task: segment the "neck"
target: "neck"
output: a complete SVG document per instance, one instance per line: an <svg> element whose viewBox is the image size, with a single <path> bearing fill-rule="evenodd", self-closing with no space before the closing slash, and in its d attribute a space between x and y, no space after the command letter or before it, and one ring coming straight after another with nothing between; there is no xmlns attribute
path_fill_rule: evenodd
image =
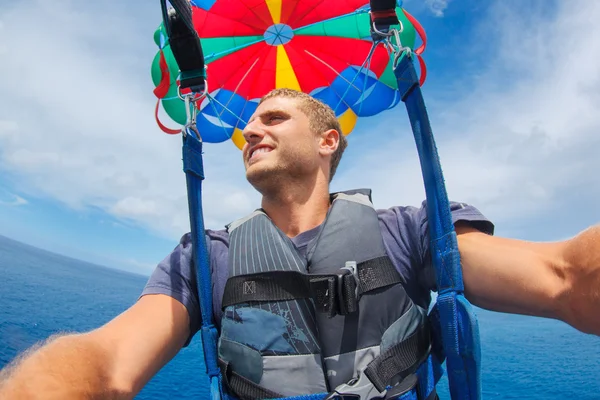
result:
<svg viewBox="0 0 600 400"><path fill-rule="evenodd" d="M330 206L329 197L329 187L327 181L323 179L318 179L313 182L290 184L275 193L263 196L262 203L262 208L277 227L283 231L289 237L294 237L301 233L316 227L324 221Z"/></svg>

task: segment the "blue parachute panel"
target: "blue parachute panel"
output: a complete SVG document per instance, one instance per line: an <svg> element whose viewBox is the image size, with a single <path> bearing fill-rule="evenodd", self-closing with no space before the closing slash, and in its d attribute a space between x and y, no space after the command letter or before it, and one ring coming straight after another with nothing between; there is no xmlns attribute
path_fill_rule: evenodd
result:
<svg viewBox="0 0 600 400"><path fill-rule="evenodd" d="M204 142L215 143L224 141L232 137L235 127L243 128L243 124L239 117L246 114L247 104L248 102L242 97L228 90L221 89L210 93L211 99L203 102L200 113L197 118L197 127ZM250 110L250 115L254 111Z"/></svg>
<svg viewBox="0 0 600 400"><path fill-rule="evenodd" d="M191 0L191 4L196 7L206 10L208 10L215 4L216 0Z"/></svg>
<svg viewBox="0 0 600 400"><path fill-rule="evenodd" d="M350 66L343 71L332 83L331 87L334 91L342 96L344 103L354 111L360 117L375 115L396 105L400 100L395 90L380 82L372 72L355 66Z"/></svg>
<svg viewBox="0 0 600 400"><path fill-rule="evenodd" d="M312 97L323 102L331 107L334 111L336 116L340 117L339 116L345 112L349 108L347 104L343 101L341 101L341 93L337 93L335 89L330 86L328 87L324 87L317 89L310 94Z"/></svg>

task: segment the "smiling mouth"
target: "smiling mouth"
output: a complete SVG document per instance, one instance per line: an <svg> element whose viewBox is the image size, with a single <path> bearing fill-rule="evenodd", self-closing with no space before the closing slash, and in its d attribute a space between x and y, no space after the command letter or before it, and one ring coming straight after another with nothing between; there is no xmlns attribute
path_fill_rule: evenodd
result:
<svg viewBox="0 0 600 400"><path fill-rule="evenodd" d="M261 147L256 149L251 152L248 159L249 161L250 162L257 159L263 154L264 154L268 153L272 151L272 149L268 147Z"/></svg>

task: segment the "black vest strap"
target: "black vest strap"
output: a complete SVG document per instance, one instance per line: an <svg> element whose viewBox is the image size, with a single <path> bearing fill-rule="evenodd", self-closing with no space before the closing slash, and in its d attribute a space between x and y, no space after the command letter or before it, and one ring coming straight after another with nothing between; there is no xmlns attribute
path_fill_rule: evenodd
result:
<svg viewBox="0 0 600 400"><path fill-rule="evenodd" d="M229 364L221 359L218 362L221 369L223 378L225 385L239 400L274 399L286 397L264 388L244 377L232 371Z"/></svg>
<svg viewBox="0 0 600 400"><path fill-rule="evenodd" d="M345 276L329 275L310 275L295 271L272 271L268 272L237 276L229 278L225 286L222 304L223 308L233 305L253 302L280 301L291 300L303 298L314 298L316 302L315 307L322 312L337 312L336 300L339 300L338 286L342 287L342 293L352 292L353 299L357 283L347 270ZM346 301L352 301L350 297Z"/></svg>
<svg viewBox="0 0 600 400"><path fill-rule="evenodd" d="M393 378L401 380L412 374L428 355L429 353L431 342L429 326L425 324L403 341L393 346L369 363L364 372L372 383L379 391L383 391Z"/></svg>
<svg viewBox="0 0 600 400"><path fill-rule="evenodd" d="M364 261L357 265L357 269L359 281L359 292L362 294L372 290L401 282L401 277L388 256L383 256Z"/></svg>
<svg viewBox="0 0 600 400"><path fill-rule="evenodd" d="M328 313L330 317L337 315L346 315L356 311L359 297L365 293L380 288L396 284L401 282L400 276L387 255L357 263L356 268L348 267L340 269L336 275L319 275L307 274L296 271L275 271L237 276L229 278L225 286L222 304L223 309L231 305L261 301L280 301L304 298L314 298L317 311Z"/></svg>

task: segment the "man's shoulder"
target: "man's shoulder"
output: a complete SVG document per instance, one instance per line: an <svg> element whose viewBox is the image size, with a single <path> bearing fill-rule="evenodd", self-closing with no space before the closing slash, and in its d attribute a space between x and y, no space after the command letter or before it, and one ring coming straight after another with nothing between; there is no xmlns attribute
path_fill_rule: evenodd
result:
<svg viewBox="0 0 600 400"><path fill-rule="evenodd" d="M212 245L216 242L223 244L228 247L229 243L229 235L226 229L215 230L211 229L205 229L205 235L210 241ZM179 246L186 248L190 247L192 244L191 232L186 232L181 238L179 242Z"/></svg>
<svg viewBox="0 0 600 400"><path fill-rule="evenodd" d="M211 241L218 241L223 243L224 244L228 245L229 243L229 235L227 230L225 229L216 230L210 229L206 229L205 234L209 237Z"/></svg>
<svg viewBox="0 0 600 400"><path fill-rule="evenodd" d="M228 259L229 243L229 235L227 229L222 229L218 230L206 229L205 234L208 239L210 246L209 250L211 262L213 269L219 267L225 263Z"/></svg>
<svg viewBox="0 0 600 400"><path fill-rule="evenodd" d="M425 229L428 221L427 208L427 202L425 199L419 206L409 205L404 205L392 206L388 208L376 209L377 214L381 224L385 226L393 225L417 230ZM469 203L456 201L450 201L449 204L453 223L460 221L468 222L478 229L489 234L493 234L494 228L494 224L476 207Z"/></svg>

